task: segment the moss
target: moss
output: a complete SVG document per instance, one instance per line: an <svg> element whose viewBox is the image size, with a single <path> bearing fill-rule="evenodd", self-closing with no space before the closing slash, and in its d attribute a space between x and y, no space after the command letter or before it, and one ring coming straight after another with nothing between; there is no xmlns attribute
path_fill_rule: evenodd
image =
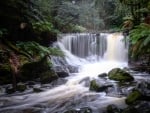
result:
<svg viewBox="0 0 150 113"><path fill-rule="evenodd" d="M122 82L127 82L135 80L134 79L131 75L123 70L122 70L119 68L115 68L111 70L108 74L109 79L110 79Z"/></svg>
<svg viewBox="0 0 150 113"><path fill-rule="evenodd" d="M99 91L100 87L96 82L96 80L92 80L90 83L90 90L93 91Z"/></svg>
<svg viewBox="0 0 150 113"><path fill-rule="evenodd" d="M107 108L107 113L120 113L120 110L116 107L118 106L112 105L108 105Z"/></svg>
<svg viewBox="0 0 150 113"><path fill-rule="evenodd" d="M43 83L49 83L53 81L54 80L58 79L58 77L56 73L52 70L48 70L50 71L43 72L40 76L40 79L41 83L45 84Z"/></svg>
<svg viewBox="0 0 150 113"><path fill-rule="evenodd" d="M21 83L20 82L17 86L17 91L23 92L24 91L28 88L27 87L25 84Z"/></svg>
<svg viewBox="0 0 150 113"><path fill-rule="evenodd" d="M141 98L142 95L140 91L136 90L134 90L134 91L130 93L127 97L125 101L127 105L128 103L129 105L133 103L140 98Z"/></svg>

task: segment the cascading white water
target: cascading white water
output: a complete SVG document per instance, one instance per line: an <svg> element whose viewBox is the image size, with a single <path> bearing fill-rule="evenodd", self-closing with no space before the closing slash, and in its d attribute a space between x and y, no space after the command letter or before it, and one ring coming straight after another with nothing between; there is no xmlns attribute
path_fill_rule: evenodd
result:
<svg viewBox="0 0 150 113"><path fill-rule="evenodd" d="M118 67L123 67L127 66L127 48L125 48L125 45L123 41L123 37L120 33L110 34L108 34L104 33L95 35L97 34L81 33L83 34L72 34L60 35L57 44L61 50L65 53L65 58L69 65L80 66L79 73L75 73L68 77L67 79L67 83L54 88L49 90L48 91L36 94L29 94L22 96L16 96L12 97L0 98L0 100L8 101L9 102L10 100L10 106L1 108L0 112L5 112L3 111L7 110L7 113L12 113L12 111L10 110L29 108L34 105L39 105L39 103L41 103L45 102L48 107L41 112L44 113L63 113L66 109L73 108L78 108L86 106L90 106L93 110L93 113L101 113L100 110L104 107L105 107L109 104L113 104L120 105L124 104L124 98L118 98L106 96L107 95L103 92L99 93L91 92L90 93L89 88L84 86L84 82L82 82L83 79L87 79L88 76L90 80L94 78L92 77L96 77L99 75L98 74L106 72L106 73L113 68ZM11 102L14 105L16 106L11 106ZM108 82L106 81L100 81L103 82Z"/></svg>
<svg viewBox="0 0 150 113"><path fill-rule="evenodd" d="M106 34L108 33L96 34L88 34L82 33L84 34L76 34L62 35L59 37L59 41L58 44L61 50L65 52L67 62L71 65L77 64L75 65L81 65L80 72L82 75L82 77L89 76L93 77L96 76L101 73L107 72L113 68L118 67L122 68L123 67L127 66L128 54L128 48L125 47L125 44L123 35L120 33Z"/></svg>

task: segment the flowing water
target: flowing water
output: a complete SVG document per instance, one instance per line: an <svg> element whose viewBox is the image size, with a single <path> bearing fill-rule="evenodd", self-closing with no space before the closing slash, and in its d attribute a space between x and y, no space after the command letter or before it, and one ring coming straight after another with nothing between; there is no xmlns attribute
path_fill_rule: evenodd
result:
<svg viewBox="0 0 150 113"><path fill-rule="evenodd" d="M114 97L106 95L106 92L100 92L98 93L89 91L89 87L87 81L97 78L99 74L103 73L107 73L109 71L113 68L118 67L120 68L127 67L128 55L127 57L128 49L129 48L125 48L124 36L120 33L109 34L105 33L97 34L84 33L80 34L66 34L60 35L57 44L58 47L64 52L66 61L70 65L79 67L79 73L71 73L69 77L66 78L67 82L64 84L40 93L35 93L19 95L0 97L0 113L28 113L27 110L32 110L36 113L62 113L69 109L76 109L89 106L93 111L93 113L101 113L106 106L110 104L115 104L121 107L125 107L124 97ZM100 82L104 84L106 83L110 83L115 85L115 82L106 78L104 79L100 79Z"/></svg>

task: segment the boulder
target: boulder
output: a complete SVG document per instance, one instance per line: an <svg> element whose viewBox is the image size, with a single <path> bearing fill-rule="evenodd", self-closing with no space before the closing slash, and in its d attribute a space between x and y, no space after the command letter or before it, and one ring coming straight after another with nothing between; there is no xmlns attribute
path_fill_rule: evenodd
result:
<svg viewBox="0 0 150 113"><path fill-rule="evenodd" d="M11 94L15 92L15 90L11 87L7 87L5 90L5 91L7 94Z"/></svg>
<svg viewBox="0 0 150 113"><path fill-rule="evenodd" d="M37 87L33 88L33 92L38 93L44 91L43 89L39 88L35 88Z"/></svg>
<svg viewBox="0 0 150 113"><path fill-rule="evenodd" d="M58 76L62 78L70 76L69 75L69 73L62 71L58 72L56 72Z"/></svg>
<svg viewBox="0 0 150 113"><path fill-rule="evenodd" d="M135 102L136 102L136 100L140 99L142 95L142 93L141 92L137 90L133 90L127 97L125 101L127 105L128 103L129 105Z"/></svg>
<svg viewBox="0 0 150 113"><path fill-rule="evenodd" d="M105 91L106 91L108 87L112 87L112 85L100 85L100 83L95 80L92 80L90 83L90 88L88 88L92 91L100 92Z"/></svg>
<svg viewBox="0 0 150 113"><path fill-rule="evenodd" d="M107 77L107 73L102 73L97 76L101 78L102 77Z"/></svg>
<svg viewBox="0 0 150 113"><path fill-rule="evenodd" d="M52 82L52 81L57 79L58 77L56 73L51 68L50 62L47 56L46 56L40 60L36 62L27 63L22 66L20 70L21 76L21 80L24 81L34 81L38 78L40 78L41 83L47 83Z"/></svg>
<svg viewBox="0 0 150 113"><path fill-rule="evenodd" d="M24 91L28 88L27 87L26 85L22 83L18 83L17 86L17 91L23 92Z"/></svg>
<svg viewBox="0 0 150 113"><path fill-rule="evenodd" d="M57 79L58 79L58 77L56 73L52 70L49 70L40 74L40 81L42 84L49 83Z"/></svg>
<svg viewBox="0 0 150 113"><path fill-rule="evenodd" d="M110 79L122 82L127 82L135 80L134 79L130 74L119 68L115 68L113 69L110 71L109 71L108 75L109 79Z"/></svg>
<svg viewBox="0 0 150 113"><path fill-rule="evenodd" d="M106 109L107 111L107 113L120 113L120 109L117 108L117 106L112 104L113 105L108 105Z"/></svg>
<svg viewBox="0 0 150 113"><path fill-rule="evenodd" d="M140 113L135 107L131 106L132 107L129 107L125 109L124 109L122 113Z"/></svg>

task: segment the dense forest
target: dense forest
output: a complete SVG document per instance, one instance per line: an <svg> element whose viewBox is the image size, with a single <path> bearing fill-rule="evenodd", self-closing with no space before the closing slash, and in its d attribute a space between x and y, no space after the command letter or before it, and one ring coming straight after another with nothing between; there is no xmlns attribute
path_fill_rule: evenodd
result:
<svg viewBox="0 0 150 113"><path fill-rule="evenodd" d="M1 0L0 3L0 85L12 84L12 87L6 88L5 94L11 94L17 91L24 91L26 86L17 84L21 82L32 81L37 81L43 84L50 83L55 80L62 76L68 76L66 72L57 73L52 69L53 65L51 61L53 56L64 58L64 53L59 49L53 47L53 43L57 41L57 35L65 33L108 33L121 32L128 41L129 43L129 65L134 65L138 70L145 71L150 74L150 7L150 0ZM114 108L111 105L110 109L112 109L107 113L128 113L126 112L115 112ZM34 88L35 92L40 92L41 90ZM93 113L91 112L85 111L84 113ZM65 113L75 113L70 111ZM95 82L92 82L96 88ZM29 112L23 112L26 113L31 113Z"/></svg>

